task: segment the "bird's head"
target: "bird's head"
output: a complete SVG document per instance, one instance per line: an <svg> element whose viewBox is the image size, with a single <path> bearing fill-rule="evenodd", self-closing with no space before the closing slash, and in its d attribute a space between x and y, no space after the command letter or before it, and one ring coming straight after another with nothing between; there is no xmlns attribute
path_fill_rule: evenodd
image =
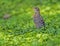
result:
<svg viewBox="0 0 60 46"><path fill-rule="evenodd" d="M34 11L35 13L39 13L40 11L41 10L37 7L34 7Z"/></svg>

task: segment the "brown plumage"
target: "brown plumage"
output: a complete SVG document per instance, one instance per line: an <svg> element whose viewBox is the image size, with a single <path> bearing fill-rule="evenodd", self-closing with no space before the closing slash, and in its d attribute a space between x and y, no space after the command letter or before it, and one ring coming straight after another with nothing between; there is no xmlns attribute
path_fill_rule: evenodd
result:
<svg viewBox="0 0 60 46"><path fill-rule="evenodd" d="M5 14L3 17L3 19L7 19L11 17L10 14Z"/></svg>
<svg viewBox="0 0 60 46"><path fill-rule="evenodd" d="M36 28L41 28L43 25L45 28L45 24L43 19L41 15L40 16L40 11L38 7L35 7L34 10L35 13L33 17Z"/></svg>

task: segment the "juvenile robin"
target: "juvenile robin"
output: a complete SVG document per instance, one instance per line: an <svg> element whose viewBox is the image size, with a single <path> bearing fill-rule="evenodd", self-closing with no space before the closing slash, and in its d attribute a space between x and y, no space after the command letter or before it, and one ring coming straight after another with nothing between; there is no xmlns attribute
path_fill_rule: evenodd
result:
<svg viewBox="0 0 60 46"><path fill-rule="evenodd" d="M45 24L43 19L40 13L40 11L38 7L34 7L34 14L33 18L36 28L41 28L43 25L45 29Z"/></svg>
<svg viewBox="0 0 60 46"><path fill-rule="evenodd" d="M3 19L7 19L11 17L10 14L5 14L3 17Z"/></svg>

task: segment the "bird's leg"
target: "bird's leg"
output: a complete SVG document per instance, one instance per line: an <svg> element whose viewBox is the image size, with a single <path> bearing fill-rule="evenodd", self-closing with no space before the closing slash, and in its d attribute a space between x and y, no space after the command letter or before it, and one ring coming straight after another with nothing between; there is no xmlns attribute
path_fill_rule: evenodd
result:
<svg viewBox="0 0 60 46"><path fill-rule="evenodd" d="M44 23L44 30L46 30L46 27Z"/></svg>

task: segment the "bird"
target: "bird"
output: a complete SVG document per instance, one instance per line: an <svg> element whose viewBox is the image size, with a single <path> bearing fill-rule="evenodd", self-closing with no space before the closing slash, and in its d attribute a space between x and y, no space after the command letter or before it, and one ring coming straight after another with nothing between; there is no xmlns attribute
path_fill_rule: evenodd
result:
<svg viewBox="0 0 60 46"><path fill-rule="evenodd" d="M45 28L45 23L43 19L43 18L40 13L40 9L37 7L32 8L34 9L34 13L33 17L34 23L37 29L38 29L44 26L44 30Z"/></svg>
<svg viewBox="0 0 60 46"><path fill-rule="evenodd" d="M11 17L11 15L9 14L4 14L3 19L7 19Z"/></svg>

